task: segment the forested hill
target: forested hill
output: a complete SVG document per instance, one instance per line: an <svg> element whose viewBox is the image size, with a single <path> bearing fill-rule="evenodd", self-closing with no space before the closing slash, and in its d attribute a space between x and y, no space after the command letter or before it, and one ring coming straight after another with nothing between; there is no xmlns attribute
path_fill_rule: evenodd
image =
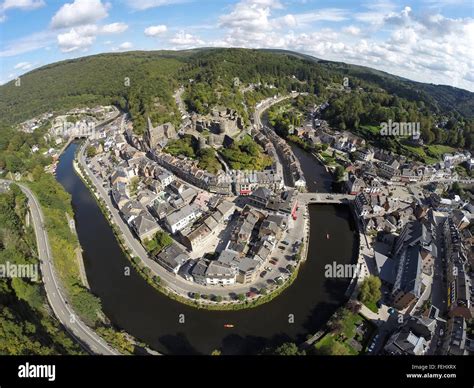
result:
<svg viewBox="0 0 474 388"><path fill-rule="evenodd" d="M348 77L353 77L376 84L388 92L412 101L421 100L428 104L436 111L442 113L452 111L459 113L459 115L470 118L474 118L474 94L466 90L446 85L439 85L417 82L368 67L337 62L323 60L304 54L297 53L285 50L267 50L270 52L289 55L315 62L322 66Z"/></svg>
<svg viewBox="0 0 474 388"><path fill-rule="evenodd" d="M23 75L19 87L13 81L0 87L0 123L4 126L13 125L48 111L57 111L83 105L100 104L116 104L131 113L138 131L143 130L146 116L150 116L154 123L169 121L179 123L179 114L172 93L181 84L186 85L186 103L190 109L205 114L212 106L221 105L235 108L244 118L248 117L252 104L272 93L293 90L313 92L324 97L327 93L327 85L336 84L341 85L344 76L349 76L351 86L374 92L379 91L416 103L419 109L424 109L436 115L446 115L448 119L463 120L474 117L474 94L457 88L418 83L368 68L321 60L305 55L283 51L239 49L198 49L200 50L133 52L95 55L48 65ZM239 78L240 84L259 83L272 86L271 90L261 87L245 92L235 84L235 77Z"/></svg>

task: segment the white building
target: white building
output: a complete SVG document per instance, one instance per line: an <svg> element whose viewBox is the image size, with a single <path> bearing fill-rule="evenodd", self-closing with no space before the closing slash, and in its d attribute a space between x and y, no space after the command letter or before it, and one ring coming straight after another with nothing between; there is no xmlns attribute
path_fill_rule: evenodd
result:
<svg viewBox="0 0 474 388"><path fill-rule="evenodd" d="M169 172L164 170L164 171L157 176L158 180L162 183L163 187L165 187L172 183L175 179L175 176Z"/></svg>
<svg viewBox="0 0 474 388"><path fill-rule="evenodd" d="M172 213L166 217L165 222L167 227L172 233L176 233L177 231L181 230L187 226L201 215L201 210L195 203L190 205L186 205L182 208Z"/></svg>

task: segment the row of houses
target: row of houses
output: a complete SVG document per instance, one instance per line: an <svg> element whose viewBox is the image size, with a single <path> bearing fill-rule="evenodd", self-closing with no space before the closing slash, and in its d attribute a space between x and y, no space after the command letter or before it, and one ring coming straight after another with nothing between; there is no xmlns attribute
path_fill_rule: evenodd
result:
<svg viewBox="0 0 474 388"><path fill-rule="evenodd" d="M298 188L305 188L306 184L299 160L297 159L288 143L274 132L271 128L264 126L263 128L263 132L265 135L272 143L282 159L282 163L286 165L290 172L292 182L289 184Z"/></svg>
<svg viewBox="0 0 474 388"><path fill-rule="evenodd" d="M246 284L254 282L266 262L269 258L278 240L287 226L287 216L275 214L266 214L246 206L240 215L231 232L230 238L225 249L221 251L215 260L200 259L188 270L189 278L202 285L220 285L225 286L237 283Z"/></svg>
<svg viewBox="0 0 474 388"><path fill-rule="evenodd" d="M229 201L221 200L204 218L203 216L198 224L194 223L192 228L180 230L180 237L182 244L192 251L209 241L210 237L214 236L220 228L218 227L224 225L232 216L235 210L235 205ZM197 206L195 203L190 206Z"/></svg>

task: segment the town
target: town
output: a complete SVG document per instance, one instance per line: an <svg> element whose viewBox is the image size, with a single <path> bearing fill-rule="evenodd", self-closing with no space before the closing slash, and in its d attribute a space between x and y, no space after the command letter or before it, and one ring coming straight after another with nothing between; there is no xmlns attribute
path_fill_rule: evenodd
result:
<svg viewBox="0 0 474 388"><path fill-rule="evenodd" d="M58 147L77 138L88 137L77 157L76 171L89 181L91 188L115 217L128 247L173 293L201 305L239 304L258 300L285 285L296 277L299 267L306 259L309 230L308 206L314 203L344 203L350 205L359 229L360 243L357 269L348 271L352 281L348 291L351 306L358 305L362 315L376 327L365 348L368 354L469 354L473 347L467 333L472 314L473 217L474 205L457 194L446 194L451 185L461 183L472 184L472 180L458 176L458 165L472 170L474 160L468 151L444 154L440 161L428 165L369 145L365 139L352 133L333 130L320 114L329 106L328 102L306 107L301 125L290 128L291 139L299 145L309 146L314 157L335 175L337 164L343 168L341 194L310 192L298 159L287 141L261 120L262 112L300 94L276 95L257 104L251 125L245 125L233 110L214 110L208 117L187 113L179 89L174 94L184 120L178 129L170 123L154 126L149 119L144 136L134 134L132 120L110 107L98 107L90 111L77 110L58 117L49 135ZM234 170L225 156L225 150L242 142L257 149L272 162L257 170ZM182 147L189 140L198 147L199 153L216 157L218 168L205 168L194 158L169 151L174 147ZM370 279L377 279L377 300L361 300L359 289ZM87 125L85 114L96 114L92 133L79 132L78 128ZM59 130L71 114L82 115L65 134ZM27 131L33 125L40 126L42 117L53 118L53 113L21 124L20 129ZM413 142L421 141L413 135ZM47 152L54 154L54 147Z"/></svg>

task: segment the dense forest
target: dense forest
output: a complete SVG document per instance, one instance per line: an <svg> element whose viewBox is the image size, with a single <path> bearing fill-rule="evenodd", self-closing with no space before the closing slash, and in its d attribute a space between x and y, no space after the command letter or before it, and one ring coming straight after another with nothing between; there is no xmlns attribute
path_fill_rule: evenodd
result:
<svg viewBox="0 0 474 388"><path fill-rule="evenodd" d="M43 144L45 140L40 132L25 133L3 128L0 132L0 161L3 170L10 172L20 172L24 183L28 184L40 202L43 211L55 269L74 310L86 324L92 327L124 354L131 354L136 348L127 335L111 326L103 313L100 299L82 285L76 255L78 244L77 236L71 231L66 215L74 216L69 195L51 174L45 173L44 168L52 160L38 153L31 153L30 148L32 144ZM0 277L0 354L74 354L82 351L59 325L47 303L40 277L37 282L19 278L11 279ZM27 212L27 200L18 187L13 185L11 190L0 195L0 263L37 264L37 260L34 231L26 224Z"/></svg>
<svg viewBox="0 0 474 388"><path fill-rule="evenodd" d="M78 345L68 335L57 320L52 317L39 278L37 279L0 277L0 354L8 354L25 355L78 354L83 352ZM39 265L36 255L35 238L32 229L26 222L28 210L26 197L17 186L13 185L10 190L0 195L0 265Z"/></svg>
<svg viewBox="0 0 474 388"><path fill-rule="evenodd" d="M368 68L320 60L306 55L276 50L225 49L198 49L185 51L162 51L103 54L55 63L32 71L21 77L19 87L13 81L0 87L0 127L10 126L48 111L59 111L78 106L98 104L113 104L131 113L136 133L143 133L148 116L154 124L168 122L179 125L181 118L172 94L179 84L185 86L184 101L190 111L206 114L215 106L223 106L235 109L245 122L249 122L255 103L266 97L293 90L312 93L329 100L334 99L334 108L328 112L328 117L335 125L352 130L360 124L370 124L394 118L422 120L426 142L446 142L457 147L472 147L472 120L474 116L474 98L471 92L451 87L418 83ZM342 85L346 76L352 89L365 91L358 94L341 95L327 89L328 85ZM450 133L444 134L445 127L435 131L435 121L447 122Z"/></svg>

